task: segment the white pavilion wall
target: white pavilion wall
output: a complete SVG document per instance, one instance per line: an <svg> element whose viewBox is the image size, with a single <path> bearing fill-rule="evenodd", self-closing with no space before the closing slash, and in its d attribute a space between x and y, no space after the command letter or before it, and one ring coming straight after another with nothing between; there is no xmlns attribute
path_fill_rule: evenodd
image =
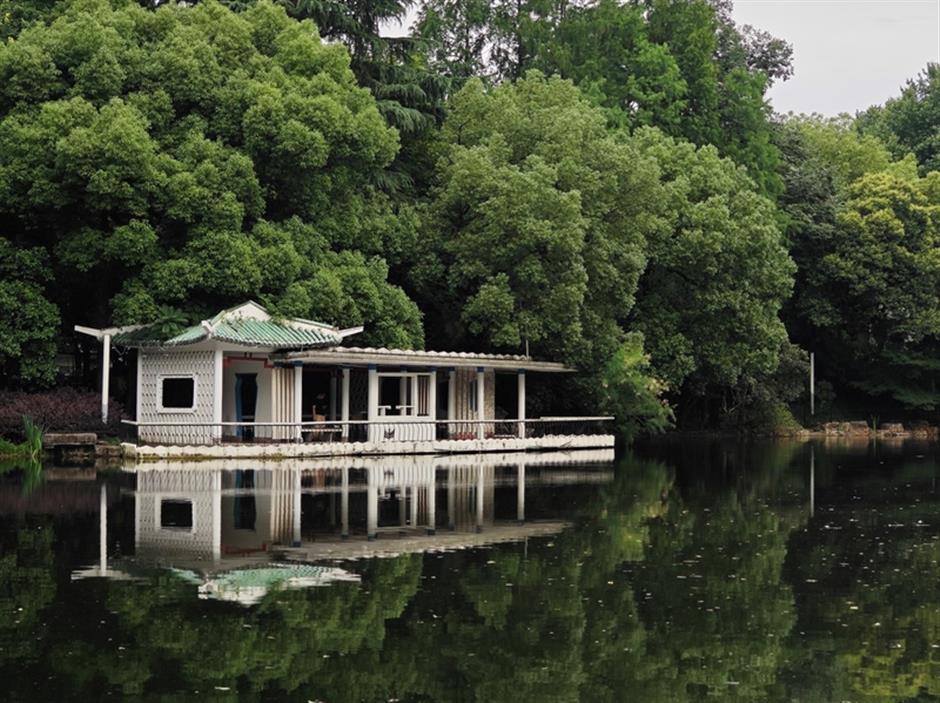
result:
<svg viewBox="0 0 940 703"><path fill-rule="evenodd" d="M223 379L223 422L236 422L235 391L236 374L256 374L257 394L255 412L255 422L272 422L272 374L273 368L263 359L246 359L226 357L224 362ZM271 428L257 428L254 436L263 437L270 437ZM224 430L224 435L231 436L237 434L235 427L229 427Z"/></svg>
<svg viewBox="0 0 940 703"><path fill-rule="evenodd" d="M195 423L213 423L215 363L213 351L163 350L140 350L140 379L137 421L141 423L153 422L168 425L164 427L139 427L139 440L149 443L186 444L206 444L212 442L212 429L208 426L195 427ZM182 412L160 412L160 377L168 375L192 375L195 379L195 406L193 410Z"/></svg>
<svg viewBox="0 0 940 703"><path fill-rule="evenodd" d="M193 560L219 558L221 541L221 470L199 471L154 470L137 473L135 523L136 557L164 557L168 555ZM192 511L193 525L190 529L168 528L161 526L161 513L163 502L168 500L190 502Z"/></svg>

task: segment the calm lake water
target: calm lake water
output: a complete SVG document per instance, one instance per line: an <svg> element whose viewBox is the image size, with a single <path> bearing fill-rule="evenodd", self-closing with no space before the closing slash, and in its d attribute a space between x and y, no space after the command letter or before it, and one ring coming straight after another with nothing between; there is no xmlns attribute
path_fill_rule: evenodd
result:
<svg viewBox="0 0 940 703"><path fill-rule="evenodd" d="M940 460L936 443L827 445L681 442L645 447L612 463L602 455L529 457L495 465L484 459L388 460L343 465L287 464L274 472L245 465L185 471L166 465L135 473L47 470L41 478L13 471L0 477L0 698L7 700L90 700L125 697L166 700L431 701L928 701L940 695Z"/></svg>

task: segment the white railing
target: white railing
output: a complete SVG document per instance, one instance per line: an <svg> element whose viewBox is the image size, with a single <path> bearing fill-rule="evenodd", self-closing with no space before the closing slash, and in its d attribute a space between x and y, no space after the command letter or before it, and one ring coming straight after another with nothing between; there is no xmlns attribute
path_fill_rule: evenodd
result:
<svg viewBox="0 0 940 703"><path fill-rule="evenodd" d="M131 432L136 431L136 439L142 444L191 444L301 442L366 442L399 441L461 440L529 438L565 435L573 436L613 434L613 416L571 417L545 417L522 420L508 419L468 420L434 420L396 419L391 415L377 420L282 422L191 422L183 423L122 421Z"/></svg>

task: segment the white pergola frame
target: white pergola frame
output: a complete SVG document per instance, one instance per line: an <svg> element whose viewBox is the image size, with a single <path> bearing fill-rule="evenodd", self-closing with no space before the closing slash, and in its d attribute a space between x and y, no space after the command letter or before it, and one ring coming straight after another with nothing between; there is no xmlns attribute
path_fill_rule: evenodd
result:
<svg viewBox="0 0 940 703"><path fill-rule="evenodd" d="M111 341L113 336L138 330L144 327L143 325L135 325L120 327L100 328L94 328L78 325L74 325L74 331L93 337L102 343L101 370L101 417L103 425L108 423L108 410L110 386L110 361Z"/></svg>

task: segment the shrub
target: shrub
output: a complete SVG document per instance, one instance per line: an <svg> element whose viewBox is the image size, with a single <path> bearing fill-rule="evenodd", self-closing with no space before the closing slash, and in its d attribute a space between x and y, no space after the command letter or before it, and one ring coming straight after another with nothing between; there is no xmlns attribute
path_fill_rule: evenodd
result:
<svg viewBox="0 0 940 703"><path fill-rule="evenodd" d="M50 391L37 393L11 392L0 393L0 436L20 441L24 439L24 417L29 417L42 431L64 432L91 431L95 432L116 433L120 427L120 420L124 416L122 407L112 399L109 406L109 422L106 427L100 419L100 395L96 392L64 387Z"/></svg>

